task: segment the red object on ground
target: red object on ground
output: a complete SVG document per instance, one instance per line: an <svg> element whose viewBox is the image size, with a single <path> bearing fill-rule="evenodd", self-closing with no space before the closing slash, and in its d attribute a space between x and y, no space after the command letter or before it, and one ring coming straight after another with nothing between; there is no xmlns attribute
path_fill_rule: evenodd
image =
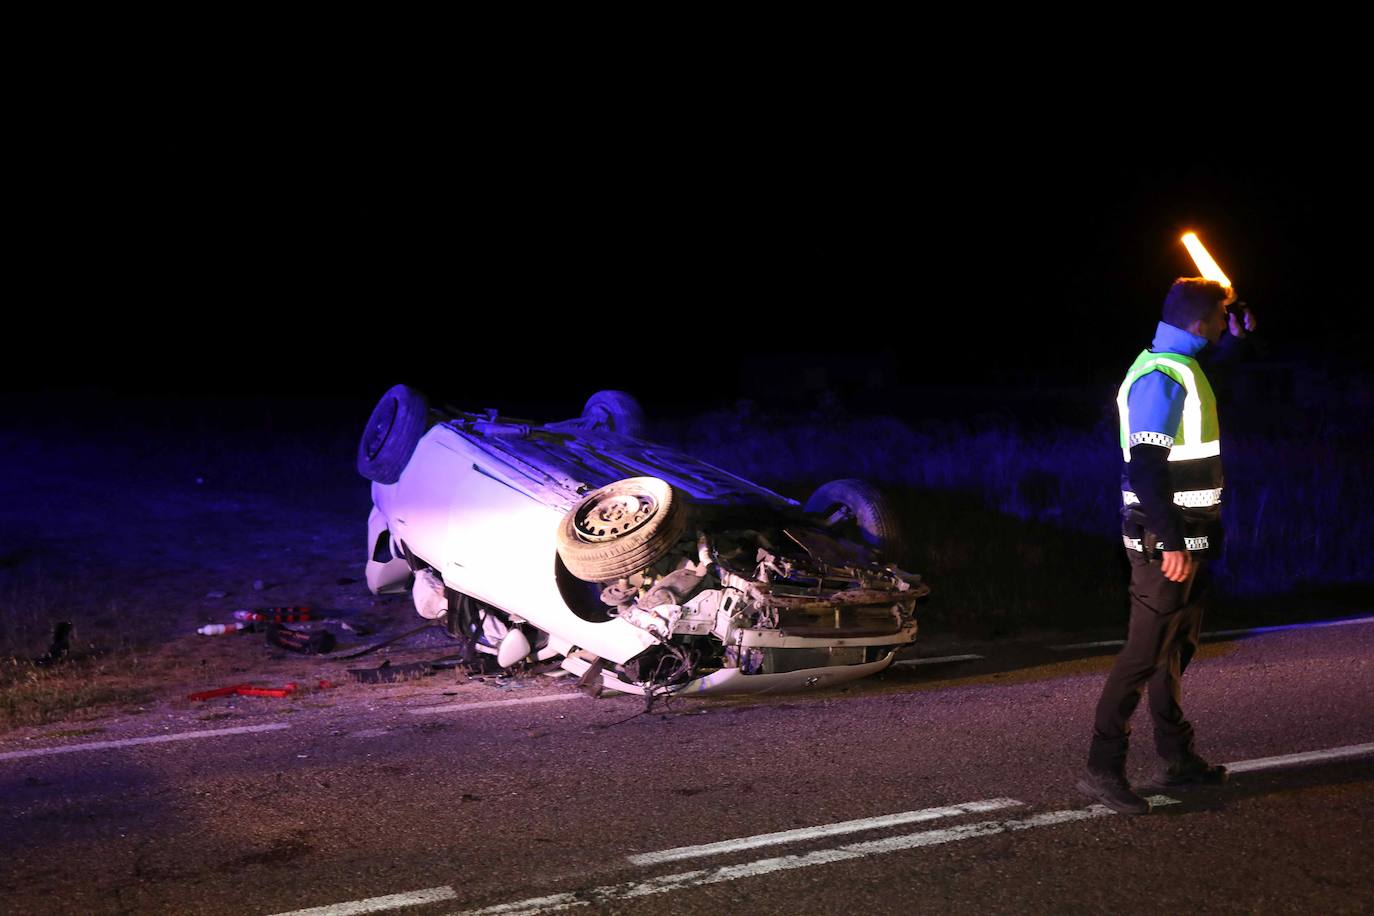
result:
<svg viewBox="0 0 1374 916"><path fill-rule="evenodd" d="M289 682L282 688L266 688L256 687L249 684L241 684L195 693L188 695L188 700L195 701L201 701L235 695L283 698L296 690L298 686L293 682Z"/></svg>
<svg viewBox="0 0 1374 916"><path fill-rule="evenodd" d="M336 687L337 685L327 679L320 679L317 685L317 689L331 689Z"/></svg>
<svg viewBox="0 0 1374 916"><path fill-rule="evenodd" d="M296 690L297 686L295 682L291 682L286 684L283 688L261 688L244 685L240 686L236 693L245 696L255 696L279 698L284 698Z"/></svg>
<svg viewBox="0 0 1374 916"><path fill-rule="evenodd" d="M251 686L246 684L240 684L231 686L194 693L187 696L188 700L195 701L201 701L228 696L236 695L240 689Z"/></svg>
<svg viewBox="0 0 1374 916"><path fill-rule="evenodd" d="M309 607L299 606L275 607L252 610L241 609L234 612L235 619L241 621L264 622L303 622L312 620L312 612Z"/></svg>

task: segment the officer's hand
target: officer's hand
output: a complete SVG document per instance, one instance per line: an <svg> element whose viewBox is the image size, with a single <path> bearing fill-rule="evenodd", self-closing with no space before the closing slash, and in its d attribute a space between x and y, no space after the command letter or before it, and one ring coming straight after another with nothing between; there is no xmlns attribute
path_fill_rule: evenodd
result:
<svg viewBox="0 0 1374 916"><path fill-rule="evenodd" d="M1165 577L1171 581L1180 583L1185 581L1192 574L1194 567L1194 562L1189 551L1163 551L1162 572Z"/></svg>
<svg viewBox="0 0 1374 916"><path fill-rule="evenodd" d="M1253 312L1243 303L1239 303L1229 310L1229 331L1232 336L1242 338L1249 332L1255 331L1257 323Z"/></svg>

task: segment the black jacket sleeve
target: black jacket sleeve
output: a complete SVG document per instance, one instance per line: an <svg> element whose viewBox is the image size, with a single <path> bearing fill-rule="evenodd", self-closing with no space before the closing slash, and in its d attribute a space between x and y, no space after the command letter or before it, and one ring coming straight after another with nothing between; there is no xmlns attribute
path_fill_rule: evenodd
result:
<svg viewBox="0 0 1374 916"><path fill-rule="evenodd" d="M1179 509L1174 503L1167 465L1169 449L1156 445L1138 444L1130 448L1129 477L1132 490L1136 495L1148 520L1148 527L1163 541L1165 551L1180 551L1185 549L1182 517Z"/></svg>

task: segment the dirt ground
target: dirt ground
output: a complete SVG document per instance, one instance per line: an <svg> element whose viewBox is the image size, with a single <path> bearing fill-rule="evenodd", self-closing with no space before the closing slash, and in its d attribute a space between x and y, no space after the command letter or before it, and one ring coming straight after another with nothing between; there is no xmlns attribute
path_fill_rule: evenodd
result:
<svg viewBox="0 0 1374 916"><path fill-rule="evenodd" d="M340 657L422 625L407 596L373 597L362 580L369 485L353 470L353 448L370 404L229 402L204 404L149 399L98 402L78 414L69 405L29 400L8 402L0 446L6 473L0 476L0 730L63 723L68 729L122 711L145 711L158 704L186 705L189 693L242 683L266 687L299 684L294 700L254 699L254 703L295 703L320 690L322 680L344 693L368 689L354 684L347 669L430 660L455 653L454 642L437 627L350 662ZM334 633L340 646L327 656L305 656L271 646L261 632L205 637L195 631L204 624L232 622L234 610L306 605L321 622L297 627ZM36 667L31 661L47 652L57 621L73 623L70 653L54 666ZM211 719L234 699L199 703Z"/></svg>

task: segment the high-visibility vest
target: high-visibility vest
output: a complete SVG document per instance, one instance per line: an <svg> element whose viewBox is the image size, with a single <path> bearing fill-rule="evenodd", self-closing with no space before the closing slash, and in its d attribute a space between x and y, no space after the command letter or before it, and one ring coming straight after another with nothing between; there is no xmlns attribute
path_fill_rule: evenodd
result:
<svg viewBox="0 0 1374 916"><path fill-rule="evenodd" d="M1130 447L1145 443L1169 448L1168 467L1174 503L1187 510L1184 516L1200 519L1219 517L1223 480L1219 431L1215 394L1197 360L1182 354L1145 350L1137 357L1120 387L1117 399L1120 421L1120 440L1125 466L1123 470L1123 503L1128 506L1138 502L1129 485ZM1182 416L1175 430L1131 433L1128 398L1131 387L1138 379L1153 371L1160 371L1181 385L1185 393Z"/></svg>

